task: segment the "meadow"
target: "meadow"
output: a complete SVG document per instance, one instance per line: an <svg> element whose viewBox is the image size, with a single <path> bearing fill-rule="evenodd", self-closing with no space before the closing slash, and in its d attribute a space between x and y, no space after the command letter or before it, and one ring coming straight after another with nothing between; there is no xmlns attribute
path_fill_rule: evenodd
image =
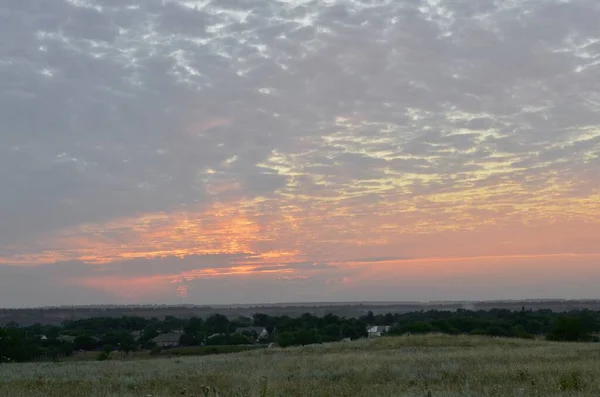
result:
<svg viewBox="0 0 600 397"><path fill-rule="evenodd" d="M328 396L434 397L477 396L600 396L600 343L560 343L537 340L506 339L474 336L414 335L282 349L267 349L215 356L73 362L8 364L0 365L0 397L106 397L237 396L241 397Z"/></svg>
<svg viewBox="0 0 600 397"><path fill-rule="evenodd" d="M116 351L110 352L110 359L134 361L148 359L169 358L189 356L200 356L236 353L264 348L263 346L253 345L211 345L207 346L187 346L161 350L157 353L153 353L148 350L139 350L126 354ZM65 357L60 360L64 361L97 361L100 353L96 351L85 351L83 352L78 352L70 356Z"/></svg>

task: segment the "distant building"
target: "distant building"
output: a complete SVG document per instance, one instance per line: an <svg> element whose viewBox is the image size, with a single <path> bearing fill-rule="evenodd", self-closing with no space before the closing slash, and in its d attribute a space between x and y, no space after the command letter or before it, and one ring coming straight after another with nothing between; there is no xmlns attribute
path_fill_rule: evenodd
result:
<svg viewBox="0 0 600 397"><path fill-rule="evenodd" d="M57 337L57 340L62 342L69 343L74 343L74 342L76 338L75 336L65 335L61 335Z"/></svg>
<svg viewBox="0 0 600 397"><path fill-rule="evenodd" d="M161 334L151 340L155 343L157 347L167 348L174 347L178 347L181 334L182 333L173 332L165 334Z"/></svg>
<svg viewBox="0 0 600 397"><path fill-rule="evenodd" d="M262 327L240 327L235 330L234 334L239 334L251 336L255 340L267 339L269 335L269 334L266 328Z"/></svg>
<svg viewBox="0 0 600 397"><path fill-rule="evenodd" d="M134 340L138 341L140 337L142 332L138 330L134 331L133 331L130 333Z"/></svg>
<svg viewBox="0 0 600 397"><path fill-rule="evenodd" d="M392 326L386 325L388 326L372 326L367 329L368 334L368 338L379 337L383 335L391 330Z"/></svg>

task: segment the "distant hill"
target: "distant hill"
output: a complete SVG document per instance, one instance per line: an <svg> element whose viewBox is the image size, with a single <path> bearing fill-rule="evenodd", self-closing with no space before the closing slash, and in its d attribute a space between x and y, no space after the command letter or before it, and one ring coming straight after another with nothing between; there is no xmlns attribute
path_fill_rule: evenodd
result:
<svg viewBox="0 0 600 397"><path fill-rule="evenodd" d="M203 306L186 305L176 306L151 305L145 306L110 306L58 307L15 309L0 309L0 326L14 321L21 325L28 325L36 323L47 324L59 324L66 320L73 320L94 317L107 317L138 316L148 318L154 317L162 319L167 316L172 316L180 318L199 317L205 318L212 314L217 313L223 314L231 318L242 316L250 317L256 313L263 313L271 315L281 315L298 316L304 313L309 313L320 316L330 313L348 317L358 317L371 311L375 314L382 314L391 312L400 313L434 309L439 310L456 310L462 308L472 310L488 310L495 308L518 310L524 307L528 309L546 309L558 312L586 308L600 311L600 300L545 300L449 302L353 302L347 303L333 302L311 303L291 303L244 305L225 305Z"/></svg>

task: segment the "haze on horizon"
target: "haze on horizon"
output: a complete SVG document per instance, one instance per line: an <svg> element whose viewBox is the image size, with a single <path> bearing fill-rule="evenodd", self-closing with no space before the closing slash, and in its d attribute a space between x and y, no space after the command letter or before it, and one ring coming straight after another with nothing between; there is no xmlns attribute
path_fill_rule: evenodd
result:
<svg viewBox="0 0 600 397"><path fill-rule="evenodd" d="M447 0L204 0L9 0L0 5L0 37L0 70L0 306L166 303L213 304L304 301L413 301L551 298L599 298L600 257L600 3L596 0L497 1Z"/></svg>

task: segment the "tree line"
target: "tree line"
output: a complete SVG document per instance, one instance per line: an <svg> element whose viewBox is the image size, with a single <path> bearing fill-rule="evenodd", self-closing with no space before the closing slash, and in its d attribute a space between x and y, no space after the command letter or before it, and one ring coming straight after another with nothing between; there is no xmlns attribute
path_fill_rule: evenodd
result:
<svg viewBox="0 0 600 397"><path fill-rule="evenodd" d="M180 318L168 316L163 319L126 316L117 318L99 317L63 322L60 326L37 324L22 327L13 322L0 329L0 361L31 361L43 359L56 359L70 355L79 350L101 352L105 355L117 349L125 354L138 349L150 350L157 349L153 340L157 335L178 332L180 346L223 345L237 345L274 342L282 347L330 342L368 337L368 327L381 325L392 326L387 333L393 335L433 333L485 335L503 337L530 338L541 337L558 341L589 341L598 340L596 334L600 333L600 311L582 310L559 313L548 310L523 310L518 311L499 309L473 311L469 310L444 311L434 310L405 313L374 314L370 312L360 317L345 317L329 314L320 317L307 313L298 317L276 316L258 313L251 317L240 317L233 319L221 314L213 314L206 318ZM258 341L247 334L235 333L236 329L249 326L262 327L268 331L268 338Z"/></svg>

